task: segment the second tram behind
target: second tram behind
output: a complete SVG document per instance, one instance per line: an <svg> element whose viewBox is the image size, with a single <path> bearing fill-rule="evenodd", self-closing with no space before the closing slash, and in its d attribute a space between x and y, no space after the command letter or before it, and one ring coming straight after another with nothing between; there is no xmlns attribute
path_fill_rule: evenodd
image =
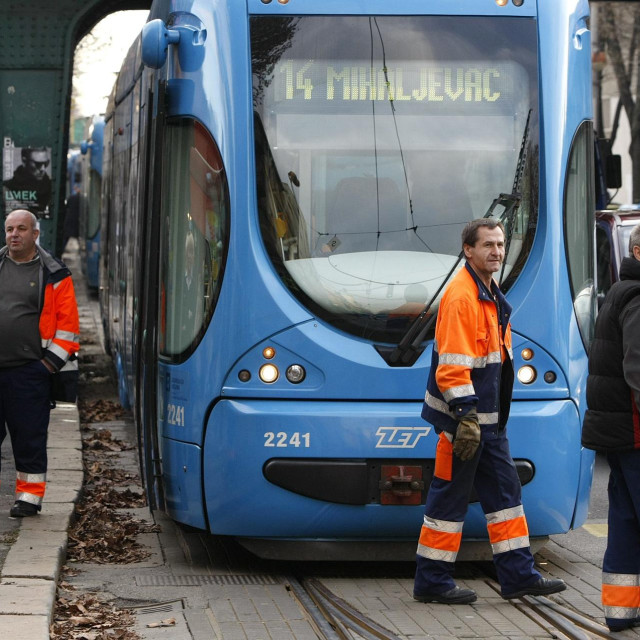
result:
<svg viewBox="0 0 640 640"><path fill-rule="evenodd" d="M95 291L98 287L99 283L100 227L102 182L102 169L104 118L100 116L93 116L87 129L87 138L81 143L82 163L82 186L80 194L79 237L81 263L88 287Z"/></svg>

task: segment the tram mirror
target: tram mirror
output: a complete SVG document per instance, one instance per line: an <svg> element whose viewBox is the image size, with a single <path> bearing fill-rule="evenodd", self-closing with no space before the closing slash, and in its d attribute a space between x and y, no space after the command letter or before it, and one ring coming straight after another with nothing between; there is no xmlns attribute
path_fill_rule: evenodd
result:
<svg viewBox="0 0 640 640"><path fill-rule="evenodd" d="M616 189L620 188L622 185L621 155L612 154L612 155L607 156L605 166L605 176L607 188Z"/></svg>

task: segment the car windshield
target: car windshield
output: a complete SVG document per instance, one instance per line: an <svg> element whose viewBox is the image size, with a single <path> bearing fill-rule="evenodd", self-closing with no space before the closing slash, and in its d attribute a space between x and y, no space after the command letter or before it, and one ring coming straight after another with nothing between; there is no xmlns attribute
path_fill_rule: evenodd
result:
<svg viewBox="0 0 640 640"><path fill-rule="evenodd" d="M538 117L536 28L533 19L465 17L320 17L278 18L262 16L251 19L255 154L259 220L266 249L283 282L312 313L340 329L361 338L395 343L437 291L461 253L460 231L470 219L482 217L499 194L512 192L518 158L527 157L520 186L522 201L511 230L504 289L508 289L526 261L537 219ZM520 152L526 128L526 154Z"/></svg>

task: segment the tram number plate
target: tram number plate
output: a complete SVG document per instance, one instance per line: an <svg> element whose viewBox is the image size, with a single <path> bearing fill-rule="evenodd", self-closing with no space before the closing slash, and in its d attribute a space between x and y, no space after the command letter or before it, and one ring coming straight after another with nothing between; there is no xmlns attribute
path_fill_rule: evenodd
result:
<svg viewBox="0 0 640 640"><path fill-rule="evenodd" d="M282 448L291 447L300 448L298 447L309 448L310 446L310 433L304 433L296 432L292 433L282 432L267 432L263 434L265 439L264 447L277 447Z"/></svg>
<svg viewBox="0 0 640 640"><path fill-rule="evenodd" d="M167 406L167 423L171 425L181 426L185 426L185 407L180 405L176 405L169 403Z"/></svg>

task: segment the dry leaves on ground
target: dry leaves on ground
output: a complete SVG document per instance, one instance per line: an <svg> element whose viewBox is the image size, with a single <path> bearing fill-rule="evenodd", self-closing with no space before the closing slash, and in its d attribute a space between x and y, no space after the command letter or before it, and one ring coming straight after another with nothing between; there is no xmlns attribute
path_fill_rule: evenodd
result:
<svg viewBox="0 0 640 640"><path fill-rule="evenodd" d="M83 444L86 449L95 450L118 452L134 449L134 446L129 443L113 438L111 431L107 429L101 429L97 430L87 429L89 431L93 431L92 435L87 437L83 438Z"/></svg>
<svg viewBox="0 0 640 640"><path fill-rule="evenodd" d="M118 453L132 449L129 443L115 439L108 429L96 430L85 428L89 432L83 439L85 478L85 487L80 501L76 506L77 520L68 532L67 557L73 562L113 563L124 564L138 562L148 557L149 552L136 541L137 534L157 531L158 527L116 510L123 508L137 508L146 505L145 494L129 489L141 485L139 476L116 467ZM118 609L113 603L102 602L95 593L75 594L73 585L63 577L71 578L77 571L66 566L60 583L54 621L50 629L50 640L140 640L140 636L131 629L135 619L131 611ZM81 421L85 423L117 420L127 413L115 403L99 399L95 402L79 403Z"/></svg>
<svg viewBox="0 0 640 640"><path fill-rule="evenodd" d="M100 601L96 593L88 593L72 599L65 594L58 598L54 621L50 627L50 640L140 640L140 636L136 632L129 630L135 619L129 610L120 610L111 604Z"/></svg>
<svg viewBox="0 0 640 640"><path fill-rule="evenodd" d="M100 460L85 461L85 484L95 486L105 484L109 486L123 486L134 485L139 486L140 482L139 475L130 472L120 468L113 468L110 463Z"/></svg>
<svg viewBox="0 0 640 640"><path fill-rule="evenodd" d="M119 403L111 400L103 399L85 401L79 398L78 403L78 408L81 422L86 423L107 422L117 420L129 414Z"/></svg>

